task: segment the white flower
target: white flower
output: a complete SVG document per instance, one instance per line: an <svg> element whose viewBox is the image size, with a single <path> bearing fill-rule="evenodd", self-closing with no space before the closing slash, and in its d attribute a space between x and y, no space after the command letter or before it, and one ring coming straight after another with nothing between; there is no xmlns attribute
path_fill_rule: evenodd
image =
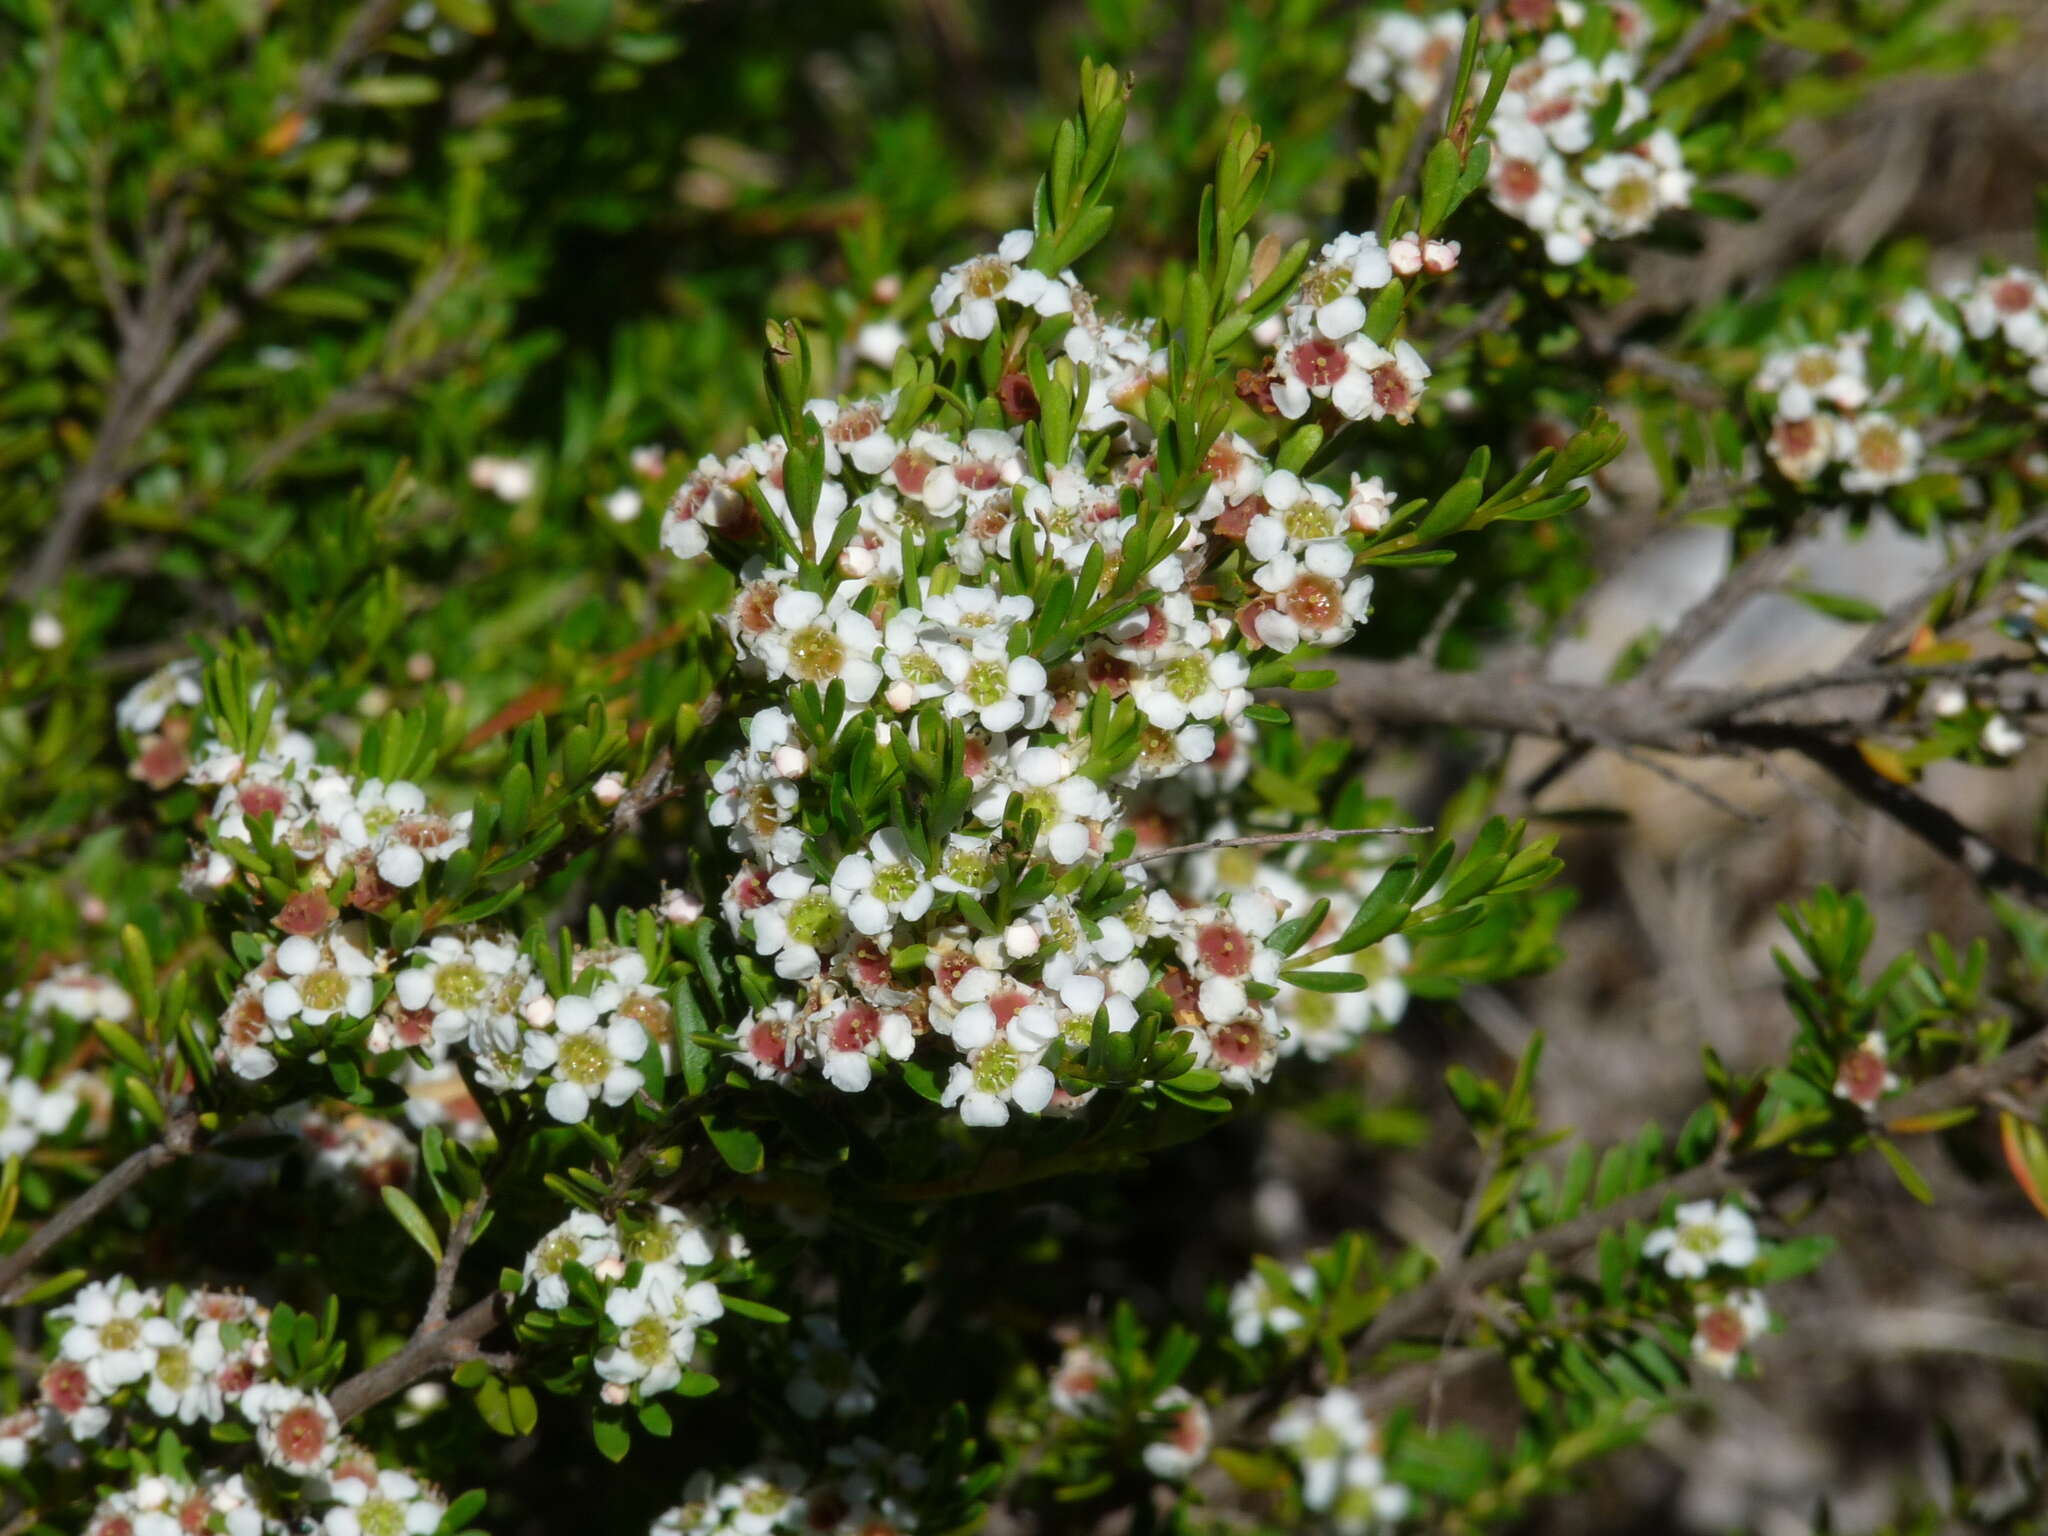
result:
<svg viewBox="0 0 2048 1536"><path fill-rule="evenodd" d="M1924 448L1919 433L1880 412L1865 412L1842 426L1836 449L1845 464L1842 487L1850 492L1876 492L1910 481L1919 475Z"/></svg>
<svg viewBox="0 0 2048 1536"><path fill-rule="evenodd" d="M0 1056L0 1159L24 1156L44 1138L61 1133L68 1126L78 1106L77 1094L64 1087L46 1090L31 1078L14 1076L15 1062Z"/></svg>
<svg viewBox="0 0 2048 1536"><path fill-rule="evenodd" d="M1343 1483L1346 1464L1355 1456L1373 1447L1376 1433L1356 1393L1340 1388L1314 1398L1295 1399L1276 1418L1268 1434L1273 1443L1288 1450L1301 1470L1303 1503L1312 1511L1328 1511L1334 1506Z"/></svg>
<svg viewBox="0 0 2048 1536"><path fill-rule="evenodd" d="M262 996L264 1013L276 1025L295 1019L316 1027L337 1016L364 1018L372 1009L379 963L356 944L363 934L335 927L317 939L294 935L281 941L273 958L281 977L266 984Z"/></svg>
<svg viewBox="0 0 2048 1536"><path fill-rule="evenodd" d="M2015 757L2026 745L2026 736L2001 714L1993 714L1986 722L1979 736L1979 745L1988 755L2003 758Z"/></svg>
<svg viewBox="0 0 2048 1536"><path fill-rule="evenodd" d="M999 1036L954 1065L941 1101L944 1107L958 1107L964 1124L988 1128L1007 1124L1012 1103L1029 1114L1040 1114L1051 1100L1056 1084L1053 1074L1038 1062L1035 1053L1022 1052L1006 1038Z"/></svg>
<svg viewBox="0 0 2048 1536"><path fill-rule="evenodd" d="M415 1477L396 1469L379 1469L372 1477L358 1473L329 1482L333 1498L339 1502L325 1514L322 1528L327 1536L428 1536L440 1526L446 1513L446 1505L425 1491Z"/></svg>
<svg viewBox="0 0 2048 1536"><path fill-rule="evenodd" d="M1743 1349L1770 1327L1770 1315L1760 1292L1753 1289L1732 1292L1718 1300L1698 1302L1695 1307L1695 1330L1690 1343L1692 1355L1708 1369L1724 1377L1732 1377Z"/></svg>
<svg viewBox="0 0 2048 1536"><path fill-rule="evenodd" d="M123 730L139 736L154 731L173 708L197 708L204 700L199 663L195 660L181 659L166 664L131 688L118 703L115 711L116 723Z"/></svg>
<svg viewBox="0 0 2048 1536"><path fill-rule="evenodd" d="M593 1212L577 1211L543 1237L527 1257L522 1271L524 1285L533 1287L537 1305L553 1311L567 1305L570 1293L563 1272L572 1261L592 1271L605 1261L620 1256L620 1247L612 1226Z"/></svg>
<svg viewBox="0 0 2048 1536"><path fill-rule="evenodd" d="M756 954L774 958L776 973L786 980L802 980L819 973L821 951L836 948L847 926L845 914L826 886L819 885L800 869L788 869L777 872L766 884L772 901L752 913Z"/></svg>
<svg viewBox="0 0 2048 1536"><path fill-rule="evenodd" d="M659 1279L644 1278L636 1288L615 1287L605 1299L605 1314L619 1329L616 1341L597 1353L592 1363L601 1380L636 1387L645 1395L668 1391L680 1381L694 1350L697 1323L683 1293Z"/></svg>
<svg viewBox="0 0 2048 1536"><path fill-rule="evenodd" d="M79 1022L102 1020L118 1024L126 1021L133 1014L133 1003L126 991L117 983L79 964L61 966L30 989L28 1001L31 1015L39 1019L51 1013Z"/></svg>
<svg viewBox="0 0 2048 1536"><path fill-rule="evenodd" d="M488 1043L500 1050L513 1049L522 1034L519 1011L543 990L529 963L513 944L481 935L439 934L411 952L411 958L425 962L395 973L395 995L402 1009L430 1014L432 1038L443 1043L469 1037L473 1048L481 1051Z"/></svg>
<svg viewBox="0 0 2048 1536"><path fill-rule="evenodd" d="M141 1290L125 1279L87 1284L70 1304L52 1310L52 1317L71 1319L60 1346L63 1357L83 1365L93 1390L105 1395L147 1376L154 1362L154 1350L144 1333L147 1319L159 1311L160 1299L154 1291Z"/></svg>
<svg viewBox="0 0 2048 1536"><path fill-rule="evenodd" d="M1372 18L1360 36L1346 71L1346 81L1381 102L1392 100L1396 91L1423 107L1432 104L1444 87L1446 69L1459 55L1466 23L1463 15L1453 9L1425 19L1399 11L1381 12Z"/></svg>
<svg viewBox="0 0 2048 1536"><path fill-rule="evenodd" d="M1044 695L1048 677L1042 663L1029 656L1008 656L998 641L976 640L971 650L958 646L946 646L938 652L941 667L953 690L945 696L943 708L949 717L973 716L988 731L1004 732L1023 724L1032 729L1043 720L1051 701Z"/></svg>
<svg viewBox="0 0 2048 1536"><path fill-rule="evenodd" d="M814 593L789 588L775 598L771 628L748 638L754 653L762 659L770 678L784 678L816 685L822 693L835 679L843 684L849 703L866 704L880 688L884 675L873 659L882 639L868 618L843 605L829 608L825 599Z"/></svg>
<svg viewBox="0 0 2048 1536"><path fill-rule="evenodd" d="M329 1469L339 1456L340 1426L326 1397L271 1382L260 1382L243 1393L239 1407L255 1424L259 1451L268 1464L293 1476L308 1477Z"/></svg>
<svg viewBox="0 0 2048 1536"><path fill-rule="evenodd" d="M863 1092L872 1082L873 1062L885 1054L896 1060L908 1059L915 1047L915 1036L909 1016L898 1010L884 1009L858 999L843 999L827 1003L816 1010L811 1019L811 1043L826 1078L844 1092Z"/></svg>
<svg viewBox="0 0 2048 1536"><path fill-rule="evenodd" d="M834 870L830 888L832 900L842 908L857 932L874 937L888 933L898 919L915 922L931 907L935 892L916 862L904 835L893 828L884 828L871 839L867 853L846 854Z"/></svg>
<svg viewBox="0 0 2048 1536"><path fill-rule="evenodd" d="M855 339L855 352L861 359L879 368L889 369L908 343L908 335L903 326L893 321L884 320L865 324L857 331Z"/></svg>
<svg viewBox="0 0 2048 1536"><path fill-rule="evenodd" d="M1212 1428L1207 1408L1186 1389L1176 1386L1160 1394L1152 1405L1152 1412L1168 1415L1168 1423L1162 1435L1145 1446L1142 1455L1143 1464L1154 1477L1175 1481L1184 1479L1206 1460L1211 1446Z"/></svg>
<svg viewBox="0 0 2048 1536"><path fill-rule="evenodd" d="M144 1341L154 1353L144 1395L152 1414L190 1424L200 1419L217 1422L224 1414L224 1397L217 1375L226 1357L218 1322L204 1321L188 1338L184 1329L167 1317L158 1316L143 1324Z"/></svg>
<svg viewBox="0 0 2048 1536"><path fill-rule="evenodd" d="M632 522L640 516L644 504L640 493L632 487L619 487L604 497L603 508L608 518L617 523L623 524Z"/></svg>
<svg viewBox="0 0 2048 1536"><path fill-rule="evenodd" d="M1247 700L1245 688L1250 666L1240 653L1204 651L1186 654L1131 678L1131 698L1150 724L1171 732L1192 721L1213 721L1241 712Z"/></svg>
<svg viewBox="0 0 2048 1536"><path fill-rule="evenodd" d="M1397 933L1335 962L1335 968L1351 970L1368 978L1367 987L1356 992L1326 993L1285 986L1274 1001L1275 1017L1288 1034L1281 1047L1283 1054L1301 1053L1316 1061L1326 1061L1354 1046L1370 1029L1391 1027L1404 1015L1409 995L1403 976L1410 956L1408 942Z"/></svg>
<svg viewBox="0 0 2048 1536"><path fill-rule="evenodd" d="M1018 229L1004 235L995 254L978 257L951 268L940 277L931 294L932 309L940 327L951 334L974 342L986 339L996 328L999 302L1009 302L1043 315L1066 313L1072 306L1072 293L1067 283L1021 265L1030 257L1035 238L1030 230Z"/></svg>
<svg viewBox="0 0 2048 1536"><path fill-rule="evenodd" d="M1280 1338L1305 1326L1309 1319L1296 1297L1315 1298L1318 1288L1314 1270L1302 1264L1288 1274L1288 1283L1294 1295L1279 1291L1263 1270L1255 1268L1234 1286L1227 1301L1233 1336L1241 1346L1250 1349L1268 1336Z"/></svg>
<svg viewBox="0 0 2048 1536"><path fill-rule="evenodd" d="M1645 1241L1643 1252L1647 1258L1662 1258L1667 1275L1677 1279L1701 1279L1712 1266L1743 1269L1755 1261L1760 1251L1754 1224L1741 1206L1706 1200L1680 1205L1674 1213L1673 1225L1653 1231Z"/></svg>
<svg viewBox="0 0 2048 1536"><path fill-rule="evenodd" d="M644 1084L637 1063L647 1053L649 1040L640 1022L620 1014L607 1015L591 997L572 995L557 1000L552 1033L530 1032L523 1051L529 1066L554 1078L545 1095L546 1110L558 1121L571 1124L587 1118L594 1099L615 1107L629 1100Z"/></svg>

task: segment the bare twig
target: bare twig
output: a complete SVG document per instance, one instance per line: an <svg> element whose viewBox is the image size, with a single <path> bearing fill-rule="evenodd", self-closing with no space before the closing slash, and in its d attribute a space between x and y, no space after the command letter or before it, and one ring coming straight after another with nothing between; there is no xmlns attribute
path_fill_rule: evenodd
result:
<svg viewBox="0 0 2048 1536"><path fill-rule="evenodd" d="M1434 616L1416 654L1433 660L1437 657L1444 639L1476 589L1476 581L1469 577L1460 581Z"/></svg>
<svg viewBox="0 0 2048 1536"><path fill-rule="evenodd" d="M114 1167L34 1231L23 1244L0 1261L0 1303L15 1304L19 1299L25 1278L42 1258L159 1169L192 1153L200 1143L199 1123L195 1115L183 1114L168 1120L160 1139L135 1152Z"/></svg>
<svg viewBox="0 0 2048 1536"><path fill-rule="evenodd" d="M2034 538L2048 536L2048 510L2031 516L2003 534L1979 543L1897 603L1887 613L1884 619L1867 632L1848 658L1848 665L1865 664L1879 660L1916 626L1925 607L1953 585L1967 579L1995 559Z"/></svg>
<svg viewBox="0 0 2048 1536"><path fill-rule="evenodd" d="M1713 37L1746 9L1747 0L1711 0L1710 4L1667 54L1646 72L1641 83L1644 91L1652 94L1686 67L1692 59Z"/></svg>
<svg viewBox="0 0 2048 1536"><path fill-rule="evenodd" d="M480 1197L467 1203L450 1232L437 1267L427 1306L420 1327L423 1332L439 1329L447 1320L454 1285L460 1265L487 1205L486 1198Z"/></svg>
<svg viewBox="0 0 2048 1536"><path fill-rule="evenodd" d="M1137 853L1111 863L1108 868L1119 869L1172 857L1222 848L1332 842L1379 835L1426 835L1434 831L1433 827L1400 826L1351 829L1331 828L1225 837Z"/></svg>
<svg viewBox="0 0 2048 1536"><path fill-rule="evenodd" d="M481 1354L476 1343L502 1321L506 1298L495 1290L431 1331L423 1327L398 1351L340 1384L328 1397L338 1420L349 1421L419 1381Z"/></svg>
<svg viewBox="0 0 2048 1536"><path fill-rule="evenodd" d="M1765 818L1734 804L1716 792L1660 762L1652 756L1625 745L1616 745L1611 748L1621 757L1700 799L1710 807L1746 824L1759 825Z"/></svg>

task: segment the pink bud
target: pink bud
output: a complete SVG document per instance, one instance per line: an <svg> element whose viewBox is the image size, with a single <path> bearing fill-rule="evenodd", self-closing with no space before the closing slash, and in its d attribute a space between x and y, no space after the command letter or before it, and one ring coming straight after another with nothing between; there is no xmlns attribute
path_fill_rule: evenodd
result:
<svg viewBox="0 0 2048 1536"><path fill-rule="evenodd" d="M600 1395L603 1401L609 1406L622 1406L630 1400L630 1388L623 1383L611 1382L602 1387Z"/></svg>
<svg viewBox="0 0 2048 1536"><path fill-rule="evenodd" d="M1402 276L1411 276L1421 270L1424 264L1424 250L1419 238L1414 232L1396 239L1388 249L1388 260L1394 271Z"/></svg>
<svg viewBox="0 0 2048 1536"><path fill-rule="evenodd" d="M521 1010L523 1016L528 1023L540 1028L551 1023L555 1015L555 1003L551 996L543 993L528 1001Z"/></svg>
<svg viewBox="0 0 2048 1536"><path fill-rule="evenodd" d="M1461 252L1461 243L1454 241L1429 240L1423 248L1423 265L1428 272L1439 275L1451 272L1458 264Z"/></svg>
<svg viewBox="0 0 2048 1536"><path fill-rule="evenodd" d="M1002 937L1004 950L1014 959L1024 959L1036 954L1041 946L1041 936L1031 924L1019 920L1006 927Z"/></svg>
<svg viewBox="0 0 2048 1536"><path fill-rule="evenodd" d="M775 749L771 756L771 765L775 773L782 778L791 779L802 777L808 769L808 757L801 748L791 745L784 745Z"/></svg>
<svg viewBox="0 0 2048 1536"><path fill-rule="evenodd" d="M894 274L889 274L876 279L871 289L871 295L875 302L886 305L895 303L902 295L902 282L900 277Z"/></svg>
<svg viewBox="0 0 2048 1536"><path fill-rule="evenodd" d="M891 685L885 694L885 701L891 709L899 713L909 710L917 703L917 691L914 685L907 680L899 680Z"/></svg>
<svg viewBox="0 0 2048 1536"><path fill-rule="evenodd" d="M627 1268L625 1260L617 1255L611 1255L599 1261L592 1269L593 1276L601 1281L611 1282L623 1278Z"/></svg>
<svg viewBox="0 0 2048 1536"><path fill-rule="evenodd" d="M626 787L622 778L616 773L606 773L595 784L592 791L594 797L601 805L609 807L617 804L625 795Z"/></svg>
<svg viewBox="0 0 2048 1536"><path fill-rule="evenodd" d="M850 545L840 554L839 565L842 573L850 578L858 580L872 574L880 560L875 550L859 545Z"/></svg>
<svg viewBox="0 0 2048 1536"><path fill-rule="evenodd" d="M90 924L99 924L108 920L109 910L105 901L96 895L87 894L80 902L79 912L83 921Z"/></svg>
<svg viewBox="0 0 2048 1536"><path fill-rule="evenodd" d="M693 894L677 891L667 893L661 908L662 914L669 922L680 925L694 922L703 915L704 902Z"/></svg>

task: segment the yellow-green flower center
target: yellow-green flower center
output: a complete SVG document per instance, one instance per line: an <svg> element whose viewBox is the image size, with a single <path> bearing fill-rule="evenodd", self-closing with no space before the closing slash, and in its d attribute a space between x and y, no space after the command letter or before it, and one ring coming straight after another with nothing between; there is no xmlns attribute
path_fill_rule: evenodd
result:
<svg viewBox="0 0 2048 1536"><path fill-rule="evenodd" d="M977 706L990 707L1002 702L1009 695L1008 667L1004 662L993 660L981 660L971 664L963 683L963 691Z"/></svg>
<svg viewBox="0 0 2048 1536"><path fill-rule="evenodd" d="M1004 1039L998 1038L983 1048L973 1072L974 1085L978 1091L999 1095L1005 1093L1014 1085L1021 1070L1014 1048Z"/></svg>
<svg viewBox="0 0 2048 1536"><path fill-rule="evenodd" d="M593 1032L565 1036L560 1047L556 1070L557 1076L587 1086L599 1085L608 1074L612 1066L610 1054L603 1041Z"/></svg>
<svg viewBox="0 0 2048 1536"><path fill-rule="evenodd" d="M310 1010L332 1012L340 1010L346 1004L349 988L348 979L335 969L324 969L300 978L298 990L303 1003Z"/></svg>
<svg viewBox="0 0 2048 1536"><path fill-rule="evenodd" d="M836 936L840 925L840 913L827 894L813 892L796 901L790 909L786 921L787 934L794 943L811 948L818 948Z"/></svg>
<svg viewBox="0 0 2048 1536"><path fill-rule="evenodd" d="M833 631L822 627L814 626L797 631L789 641L789 672L801 681L823 683L839 676L846 662L846 647Z"/></svg>
<svg viewBox="0 0 2048 1536"><path fill-rule="evenodd" d="M908 901L918 890L919 874L906 863L891 863L877 866L872 884L873 893L880 900L892 906Z"/></svg>
<svg viewBox="0 0 2048 1536"><path fill-rule="evenodd" d="M458 961L440 966L436 974L434 992L436 998L446 1009L469 1009L484 999L488 986L487 980L479 967L468 961Z"/></svg>

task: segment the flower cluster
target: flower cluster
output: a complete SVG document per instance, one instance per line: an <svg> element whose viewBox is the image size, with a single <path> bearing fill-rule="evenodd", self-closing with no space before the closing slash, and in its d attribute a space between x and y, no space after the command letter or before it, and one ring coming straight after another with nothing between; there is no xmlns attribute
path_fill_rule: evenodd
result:
<svg viewBox="0 0 2048 1536"><path fill-rule="evenodd" d="M1269 372L1268 394L1274 408L1287 419L1300 419L1322 401L1343 420L1412 422L1431 370L1411 344L1397 339L1389 350L1367 335L1369 296L1401 276L1424 271L1440 275L1455 269L1460 253L1458 244L1407 234L1384 249L1375 233L1345 234L1326 244L1301 277L1299 287L1278 318L1279 343ZM1292 522L1328 518L1333 531L1341 526L1334 494L1290 476L1259 488L1267 509L1245 534L1247 549L1262 562L1276 557L1306 560L1314 540L1289 537Z"/></svg>
<svg viewBox="0 0 2048 1536"><path fill-rule="evenodd" d="M685 556L720 547L742 575L724 618L743 672L769 693L714 772L711 817L741 862L720 903L729 930L788 986L737 1030L738 1061L763 1080L813 1071L849 1094L921 1051L940 1057L939 1096L975 1126L1069 1106L1056 1067L1102 1029L1128 1034L1150 989L1163 987L1197 1062L1242 1088L1266 1078L1283 1047L1323 1054L1400 1003L1346 1001L1294 1046L1270 999L1282 956L1263 942L1303 896L1224 892L1199 905L1140 869L1107 867L1136 813L1184 787L1199 800L1243 778L1252 672L1261 652L1344 642L1366 615L1372 582L1358 570L1359 537L1383 526L1392 497L1374 480L1345 496L1271 463L1235 434L1216 439L1202 466L1210 487L1182 522L1140 516L1133 492L1156 467L1135 398L1154 365L1146 327L1108 320L1074 281L1031 270L1029 235L1010 235L997 251L949 271L932 294L936 343L986 338L997 324L1053 316L1068 357L1040 387L1069 390L1068 423L1096 434L1092 451L979 417L967 428L898 391L803 406L804 447L777 437L697 467L669 503L663 542ZM1404 342L1387 351L1364 337L1367 295L1394 275L1389 253L1369 234L1332 241L1281 314L1273 403L1298 416L1318 397L1351 417L1410 418L1429 370ZM848 787L874 805L857 834L842 822ZM930 832L911 806L943 799L955 809ZM1455 250L1433 243L1416 261L1455 262Z"/></svg>
<svg viewBox="0 0 2048 1536"><path fill-rule="evenodd" d="M1809 483L1838 468L1843 491L1875 495L1919 478L1927 468L1927 442L1922 432L1896 414L1899 380L1873 379L1872 339L1868 331L1856 330L1767 355L1752 384L1771 412L1769 455L1788 479ZM1968 357L1994 379L2008 378L2036 411L2048 393L2048 281L2038 272L2012 267L1950 284L1939 297L1914 289L1885 311L1893 335L1942 358Z"/></svg>
<svg viewBox="0 0 2048 1536"><path fill-rule="evenodd" d="M873 1440L861 1438L828 1450L824 1468L813 1477L791 1463L768 1463L722 1480L706 1470L695 1473L686 1488L683 1503L663 1513L652 1525L649 1536L910 1536L925 1528L917 1515L917 1502L929 1479L923 1463L913 1455L893 1455Z"/></svg>
<svg viewBox="0 0 2048 1536"><path fill-rule="evenodd" d="M1711 1281L1714 1290L1695 1301L1695 1330L1691 1342L1692 1354L1707 1368L1724 1376L1733 1374L1745 1347L1768 1328L1771 1319L1760 1294L1752 1288L1721 1288L1731 1276L1745 1273L1759 1260L1762 1251L1752 1218L1737 1203L1706 1200L1680 1205L1673 1214L1672 1225L1654 1230L1644 1242L1644 1256L1660 1260L1668 1277L1685 1282Z"/></svg>
<svg viewBox="0 0 2048 1536"><path fill-rule="evenodd" d="M84 1528L88 1536L184 1536L198 1532L220 1532L227 1536L273 1536L317 1532L322 1536L425 1536L441 1527L449 1509L442 1497L408 1472L380 1467L368 1453L331 1433L331 1415L322 1420L316 1407L308 1428L290 1432L308 1447L319 1439L318 1468L306 1473L291 1504L239 1474L202 1473L195 1478L181 1469L150 1473L103 1499ZM268 1425L258 1434L276 1432Z"/></svg>
<svg viewBox="0 0 2048 1536"><path fill-rule="evenodd" d="M1816 480L1831 466L1839 467L1842 489L1858 494L1878 493L1916 478L1921 471L1925 448L1920 434L1888 412L1874 408L1869 373L1867 332L1849 332L1828 343L1813 344L1767 356L1752 386L1771 401L1772 422L1767 450L1782 473L1796 481Z"/></svg>
<svg viewBox="0 0 2048 1536"><path fill-rule="evenodd" d="M1141 1460L1153 1477L1168 1481L1183 1481L1207 1460L1213 1443L1213 1425L1207 1405L1186 1388L1177 1384L1144 1392L1132 1402L1110 1361L1089 1343L1068 1344L1048 1383L1049 1400L1058 1412L1083 1422L1108 1423L1121 1412L1134 1412L1137 1428L1144 1438Z"/></svg>
<svg viewBox="0 0 2048 1536"><path fill-rule="evenodd" d="M641 1211L623 1212L611 1222L589 1211L576 1211L544 1236L526 1258L521 1287L542 1313L559 1313L579 1302L599 1316L593 1363L606 1403L617 1405L673 1390L690 1371L700 1329L724 1316L725 1308L714 1277L747 1253L743 1239L716 1230L671 1207L657 1206Z"/></svg>
<svg viewBox="0 0 2048 1536"><path fill-rule="evenodd" d="M1362 1536L1398 1522L1410 1510L1410 1490L1389 1478L1378 1429L1369 1419L1356 1392L1338 1388L1315 1398L1296 1399L1285 1407L1271 1426L1270 1439L1288 1453L1298 1467L1303 1504L1343 1536Z"/></svg>
<svg viewBox="0 0 2048 1536"><path fill-rule="evenodd" d="M1494 143L1488 178L1494 205L1540 234L1548 259L1563 266L1582 261L1597 240L1642 234L1666 211L1689 207L1694 181L1676 137L1666 129L1649 127L1649 100L1637 80L1648 29L1632 7L1609 7L1612 31L1603 35L1597 56L1583 51L1574 31L1586 21L1585 7L1567 1L1541 9L1530 25L1489 15L1488 26L1497 34L1535 32L1541 41L1512 66L1487 132ZM1467 18L1448 10L1425 20L1394 11L1375 15L1360 36L1348 73L1351 83L1382 102L1399 95L1425 108L1438 99L1459 56ZM1613 119L1602 132L1602 117L1611 110Z"/></svg>
<svg viewBox="0 0 2048 1536"><path fill-rule="evenodd" d="M223 1422L231 1411L245 1408L249 1393L265 1380L270 1364L266 1309L237 1294L201 1290L157 1292L119 1276L86 1284L70 1302L51 1311L48 1318L58 1341L56 1358L39 1379L41 1401L75 1440L90 1441L105 1433L116 1411L145 1412L159 1419L183 1424Z"/></svg>
<svg viewBox="0 0 2048 1536"><path fill-rule="evenodd" d="M99 1503L83 1528L85 1536L182 1536L188 1532L219 1531L228 1536L285 1536L297 1528L289 1521L266 1510L242 1475L203 1474L196 1480L174 1474L153 1473L139 1479L132 1487L111 1492Z"/></svg>

